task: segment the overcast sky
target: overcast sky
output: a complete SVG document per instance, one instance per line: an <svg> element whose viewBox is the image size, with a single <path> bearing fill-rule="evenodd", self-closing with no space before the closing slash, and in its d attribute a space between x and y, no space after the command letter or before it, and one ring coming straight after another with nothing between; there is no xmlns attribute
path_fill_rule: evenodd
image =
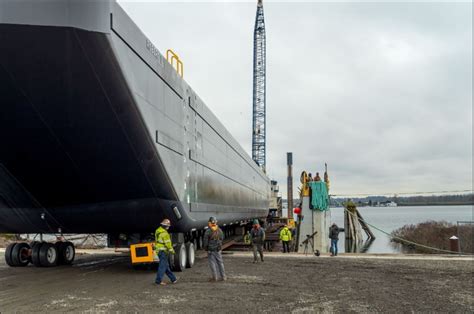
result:
<svg viewBox="0 0 474 314"><path fill-rule="evenodd" d="M267 43L267 174L278 182L286 199L286 152L293 152L295 194L301 171L324 172L324 162L328 163L332 186L331 195L367 193L371 194L472 189L472 3L405 2L401 3L357 2L334 3L322 2L273 2L264 0ZM257 1L180 3L122 1L121 5L162 53L171 47L184 62L184 78L251 156L253 33Z"/></svg>

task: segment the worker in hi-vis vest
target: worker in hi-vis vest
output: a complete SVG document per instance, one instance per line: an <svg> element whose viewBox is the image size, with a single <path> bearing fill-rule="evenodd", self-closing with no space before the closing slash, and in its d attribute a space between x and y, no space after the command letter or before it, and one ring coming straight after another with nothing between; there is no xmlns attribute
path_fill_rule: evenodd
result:
<svg viewBox="0 0 474 314"><path fill-rule="evenodd" d="M284 228L280 231L280 235L279 235L281 242L282 240L283 248L283 252L285 253L289 253L289 242L290 242L292 238L292 234L288 227L289 226L284 226Z"/></svg>
<svg viewBox="0 0 474 314"><path fill-rule="evenodd" d="M155 231L155 240L156 242L155 247L159 260L159 264L156 278L155 283L159 285L166 285L166 283L162 281L165 273L173 284L177 282L177 278L172 272L169 265L168 256L170 254L175 254L172 244L170 235L167 230L168 230L171 224L169 219L164 219L161 223L159 228Z"/></svg>

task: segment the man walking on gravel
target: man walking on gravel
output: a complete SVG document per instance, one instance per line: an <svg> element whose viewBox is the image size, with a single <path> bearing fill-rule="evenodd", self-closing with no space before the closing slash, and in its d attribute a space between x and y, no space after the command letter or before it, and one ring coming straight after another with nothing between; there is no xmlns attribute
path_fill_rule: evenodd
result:
<svg viewBox="0 0 474 314"><path fill-rule="evenodd" d="M169 278L173 284L177 282L177 279L170 269L168 259L168 254L175 254L172 244L170 236L167 230L169 229L171 223L169 219L164 219L161 223L159 228L155 231L155 238L156 242L155 245L155 249L157 252L159 260L159 265L156 278L155 283L159 285L166 285L166 283L162 281L165 273Z"/></svg>
<svg viewBox="0 0 474 314"><path fill-rule="evenodd" d="M254 258L254 263L257 263L257 250L259 254L262 263L264 261L263 252L263 246L265 239L265 233L264 229L260 226L259 222L256 218L253 222L253 227L251 231L250 232L250 237L252 245Z"/></svg>
<svg viewBox="0 0 474 314"><path fill-rule="evenodd" d="M222 256L222 242L224 238L223 231L218 227L217 223L217 219L214 217L209 217L208 228L204 234L203 241L203 247L208 253L208 259L209 265L211 272L211 277L208 281L225 281L226 279L225 271Z"/></svg>

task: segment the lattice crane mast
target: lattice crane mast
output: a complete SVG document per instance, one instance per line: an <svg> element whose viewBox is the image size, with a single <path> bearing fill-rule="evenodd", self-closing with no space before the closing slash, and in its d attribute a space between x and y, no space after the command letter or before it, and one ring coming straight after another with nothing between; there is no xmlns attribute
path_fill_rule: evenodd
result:
<svg viewBox="0 0 474 314"><path fill-rule="evenodd" d="M266 154L266 123L265 125L266 113L265 105L266 99L266 52L265 27L263 5L262 0L258 0L254 34L254 51L253 74L253 116L252 151L252 158L265 172Z"/></svg>

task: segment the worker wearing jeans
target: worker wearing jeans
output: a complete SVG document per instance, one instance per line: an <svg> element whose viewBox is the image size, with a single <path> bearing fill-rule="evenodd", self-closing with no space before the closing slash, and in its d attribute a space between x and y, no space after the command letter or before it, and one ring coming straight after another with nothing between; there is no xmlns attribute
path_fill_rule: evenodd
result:
<svg viewBox="0 0 474 314"><path fill-rule="evenodd" d="M331 240L331 246L330 250L331 252L331 256L337 256L338 251L337 246L338 240L338 236L340 231L338 227L334 222L330 228L329 237Z"/></svg>
<svg viewBox="0 0 474 314"><path fill-rule="evenodd" d="M177 282L177 279L170 269L168 258L169 253L170 255L175 253L172 245L171 238L167 230L168 230L170 226L170 222L168 219L164 219L161 223L159 228L155 231L155 249L158 253L159 261L159 265L156 278L155 283L159 285L166 285L166 283L162 281L165 274L169 277L170 280L173 284Z"/></svg>
<svg viewBox="0 0 474 314"><path fill-rule="evenodd" d="M164 251L160 251L158 254L159 260L159 265L157 274L155 282L156 284L165 285L166 285L162 280L165 274L166 274L172 283L174 283L178 280L171 270L169 265L168 256Z"/></svg>

